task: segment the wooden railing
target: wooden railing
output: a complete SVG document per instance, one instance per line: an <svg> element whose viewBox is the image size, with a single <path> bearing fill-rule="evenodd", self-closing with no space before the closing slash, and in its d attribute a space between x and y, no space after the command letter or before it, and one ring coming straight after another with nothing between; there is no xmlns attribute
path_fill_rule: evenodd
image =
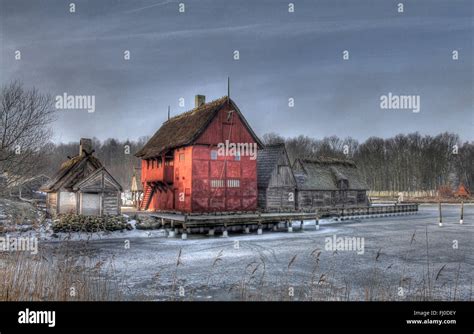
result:
<svg viewBox="0 0 474 334"><path fill-rule="evenodd" d="M411 212L418 212L418 204L398 204L396 205L372 206L368 207L364 207L344 208L337 209L338 211L337 215L342 216L357 216L385 214Z"/></svg>

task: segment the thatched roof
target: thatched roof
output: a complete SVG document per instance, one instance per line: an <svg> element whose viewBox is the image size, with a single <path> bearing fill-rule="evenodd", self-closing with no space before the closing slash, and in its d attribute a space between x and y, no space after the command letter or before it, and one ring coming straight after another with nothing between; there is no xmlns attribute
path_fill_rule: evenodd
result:
<svg viewBox="0 0 474 334"><path fill-rule="evenodd" d="M55 191L61 188L72 189L72 187L84 177L87 172L87 168L95 170L103 167L100 161L91 154L81 154L70 159L64 162L61 166L59 170L48 182L41 187L40 191L50 192Z"/></svg>
<svg viewBox="0 0 474 334"><path fill-rule="evenodd" d="M348 190L368 190L368 185L358 170L354 162L350 160L343 160L332 158L321 157L317 159L297 159L293 167L298 189L305 190L338 190L337 182L341 180L348 180Z"/></svg>
<svg viewBox="0 0 474 334"><path fill-rule="evenodd" d="M266 188L271 178L271 175L273 171L277 166L279 160L283 153L287 154L284 143L275 144L267 145L262 149L258 151L257 158L257 183L259 188Z"/></svg>
<svg viewBox="0 0 474 334"><path fill-rule="evenodd" d="M234 102L226 96L204 104L187 112L181 114L171 118L165 122L141 150L136 153L136 156L145 159L156 157L168 150L192 144L207 127L220 110L229 103L239 115L243 123L247 128L258 144L262 146L261 142L250 127Z"/></svg>

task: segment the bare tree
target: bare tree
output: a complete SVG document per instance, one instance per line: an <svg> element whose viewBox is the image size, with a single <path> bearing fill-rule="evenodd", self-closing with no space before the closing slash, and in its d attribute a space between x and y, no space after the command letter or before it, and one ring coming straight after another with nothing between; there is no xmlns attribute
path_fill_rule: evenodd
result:
<svg viewBox="0 0 474 334"><path fill-rule="evenodd" d="M53 100L51 96L39 93L37 89L25 90L20 82L13 82L2 87L0 93L0 175L6 175L8 181L7 186L21 178L33 175L41 160L41 156L40 151L47 143L50 138L52 133L50 125L55 120L55 110L53 107Z"/></svg>

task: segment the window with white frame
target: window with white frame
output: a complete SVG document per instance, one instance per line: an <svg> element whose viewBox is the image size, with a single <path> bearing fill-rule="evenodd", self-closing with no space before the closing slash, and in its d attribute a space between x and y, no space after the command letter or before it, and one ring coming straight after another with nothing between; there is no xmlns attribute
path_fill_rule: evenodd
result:
<svg viewBox="0 0 474 334"><path fill-rule="evenodd" d="M231 188L235 188L240 187L240 180L238 179L228 179L227 182L227 187Z"/></svg>
<svg viewBox="0 0 474 334"><path fill-rule="evenodd" d="M224 180L220 179L212 179L211 182L211 187L214 188L224 187Z"/></svg>

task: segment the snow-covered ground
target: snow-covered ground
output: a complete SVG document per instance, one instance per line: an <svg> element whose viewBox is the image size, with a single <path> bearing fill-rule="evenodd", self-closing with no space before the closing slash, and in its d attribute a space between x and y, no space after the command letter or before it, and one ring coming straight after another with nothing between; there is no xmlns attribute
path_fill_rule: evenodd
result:
<svg viewBox="0 0 474 334"><path fill-rule="evenodd" d="M144 231L136 230L94 235L76 235L72 237L51 238L46 233L40 244L40 250L48 256L66 248L79 257L86 254L90 264L96 261L110 264L109 279L120 283L122 299L143 300L329 300L354 300L457 299L472 300L474 269L474 205L465 205L464 225L459 224L459 205L443 206L443 227L438 226L438 209L436 205L421 205L419 214L337 222L332 220L322 221L318 231L308 221L301 232L295 225L294 233L266 231L261 235L230 234L228 239L218 236L188 235L188 240L169 238L161 231ZM327 241L335 237L355 237L364 239L364 254L348 250L326 250Z"/></svg>

